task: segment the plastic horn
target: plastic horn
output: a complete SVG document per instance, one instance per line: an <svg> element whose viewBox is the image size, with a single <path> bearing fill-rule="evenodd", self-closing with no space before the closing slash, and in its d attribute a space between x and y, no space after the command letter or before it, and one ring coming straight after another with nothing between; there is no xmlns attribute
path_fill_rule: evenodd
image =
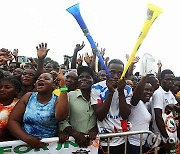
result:
<svg viewBox="0 0 180 154"><path fill-rule="evenodd" d="M79 3L76 4L66 9L68 12L72 14L78 23L81 28L83 32L90 44L92 49L94 49L97 56L102 66L106 72L109 78L110 78L110 74L107 67L104 62L103 58L102 57L98 51L97 47L91 35L90 34L88 29L80 13L79 4Z"/></svg>
<svg viewBox="0 0 180 154"><path fill-rule="evenodd" d="M163 13L163 10L157 6L156 6L152 4L148 4L147 17L145 22L142 28L141 32L137 41L129 58L127 63L121 76L121 80L124 77L127 71L135 56L138 50L147 34L151 26L157 17L162 13Z"/></svg>

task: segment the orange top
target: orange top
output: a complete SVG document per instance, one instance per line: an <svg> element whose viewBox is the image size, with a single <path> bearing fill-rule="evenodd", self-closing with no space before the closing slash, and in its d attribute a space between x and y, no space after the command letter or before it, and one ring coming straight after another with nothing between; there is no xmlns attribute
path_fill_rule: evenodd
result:
<svg viewBox="0 0 180 154"><path fill-rule="evenodd" d="M0 128L1 130L7 128L7 124L10 113L18 101L20 99L15 98L11 104L6 106L4 106L4 105L0 103Z"/></svg>
<svg viewBox="0 0 180 154"><path fill-rule="evenodd" d="M180 97L180 91L175 95L178 97Z"/></svg>

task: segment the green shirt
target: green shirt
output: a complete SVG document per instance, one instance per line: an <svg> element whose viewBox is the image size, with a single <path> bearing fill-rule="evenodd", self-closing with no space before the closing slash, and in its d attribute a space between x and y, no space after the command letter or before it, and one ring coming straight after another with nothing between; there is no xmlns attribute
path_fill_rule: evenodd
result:
<svg viewBox="0 0 180 154"><path fill-rule="evenodd" d="M70 126L75 130L79 132L82 132L86 134L94 127L96 126L96 117L93 109L91 105L90 101L88 101L83 97L81 91L79 90L75 90L77 91L72 91L68 93L68 98L70 110L69 116L68 116L67 120L66 120L59 122L59 127L60 131L63 131L66 127Z"/></svg>

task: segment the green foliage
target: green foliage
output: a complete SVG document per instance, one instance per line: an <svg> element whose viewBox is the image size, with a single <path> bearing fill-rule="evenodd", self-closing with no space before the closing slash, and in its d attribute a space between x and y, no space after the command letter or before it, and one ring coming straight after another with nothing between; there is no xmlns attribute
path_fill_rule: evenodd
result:
<svg viewBox="0 0 180 154"><path fill-rule="evenodd" d="M49 57L46 57L44 61L45 66L48 62L49 63L53 64L53 68L56 70L59 70L59 63L56 61L55 61ZM38 62L38 58L34 58L34 59L36 62L37 64Z"/></svg>

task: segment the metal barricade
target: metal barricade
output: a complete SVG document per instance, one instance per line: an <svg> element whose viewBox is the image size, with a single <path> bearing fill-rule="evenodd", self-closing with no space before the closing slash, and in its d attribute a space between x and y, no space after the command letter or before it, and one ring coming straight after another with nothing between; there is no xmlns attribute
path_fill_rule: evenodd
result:
<svg viewBox="0 0 180 154"><path fill-rule="evenodd" d="M147 134L149 135L154 134L153 132L149 131L127 131L129 132L116 133L112 133L100 134L98 135L100 139L101 138L107 138L108 140L107 145L108 143L108 146L107 153L110 154L109 151L110 153L110 138L113 137L118 137L122 136L120 137L124 136L125 138L125 149L124 154L127 154L127 148L128 136L131 135L135 135L140 134L140 154L142 154L142 140L143 134ZM158 146L155 146L154 149L154 154L157 154L158 150Z"/></svg>

